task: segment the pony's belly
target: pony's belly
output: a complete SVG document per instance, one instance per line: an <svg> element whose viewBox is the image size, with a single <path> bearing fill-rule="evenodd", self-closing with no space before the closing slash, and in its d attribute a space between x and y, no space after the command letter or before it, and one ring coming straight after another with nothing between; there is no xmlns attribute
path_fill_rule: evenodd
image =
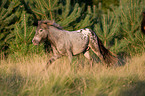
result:
<svg viewBox="0 0 145 96"><path fill-rule="evenodd" d="M76 55L81 53L88 47L89 41L87 36L85 39L76 40L75 44L74 42L73 45L73 49L72 47L73 51L72 49L73 55Z"/></svg>
<svg viewBox="0 0 145 96"><path fill-rule="evenodd" d="M87 42L84 44L79 44L79 45L75 47L74 46L72 51L74 56L75 55L76 55L81 53L86 50L87 46L88 48L88 43Z"/></svg>
<svg viewBox="0 0 145 96"><path fill-rule="evenodd" d="M80 50L82 49L78 50L74 50L73 55L76 55L82 53L85 49Z"/></svg>

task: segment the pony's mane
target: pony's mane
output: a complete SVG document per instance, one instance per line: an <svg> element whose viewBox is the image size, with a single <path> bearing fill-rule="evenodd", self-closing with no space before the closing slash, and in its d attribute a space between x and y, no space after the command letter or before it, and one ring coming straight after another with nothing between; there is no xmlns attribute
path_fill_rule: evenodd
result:
<svg viewBox="0 0 145 96"><path fill-rule="evenodd" d="M53 23L53 26L62 30L63 28L63 27L56 23Z"/></svg>
<svg viewBox="0 0 145 96"><path fill-rule="evenodd" d="M63 27L56 23L55 22L54 20L41 20L43 21L38 21L38 26L42 24L45 24L56 27L57 28L62 30L63 28Z"/></svg>

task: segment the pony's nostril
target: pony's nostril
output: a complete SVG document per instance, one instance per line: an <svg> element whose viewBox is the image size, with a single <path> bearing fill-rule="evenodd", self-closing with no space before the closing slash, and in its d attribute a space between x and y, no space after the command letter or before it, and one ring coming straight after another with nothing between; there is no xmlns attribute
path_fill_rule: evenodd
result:
<svg viewBox="0 0 145 96"><path fill-rule="evenodd" d="M38 41L34 39L33 38L32 42L34 45L38 45L39 43L39 41Z"/></svg>

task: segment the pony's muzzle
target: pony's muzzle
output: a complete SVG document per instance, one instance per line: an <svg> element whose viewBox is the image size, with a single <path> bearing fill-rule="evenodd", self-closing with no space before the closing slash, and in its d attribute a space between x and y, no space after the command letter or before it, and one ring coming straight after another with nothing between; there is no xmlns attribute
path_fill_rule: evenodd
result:
<svg viewBox="0 0 145 96"><path fill-rule="evenodd" d="M33 38L32 43L35 45L39 45L40 40L38 40L35 38Z"/></svg>

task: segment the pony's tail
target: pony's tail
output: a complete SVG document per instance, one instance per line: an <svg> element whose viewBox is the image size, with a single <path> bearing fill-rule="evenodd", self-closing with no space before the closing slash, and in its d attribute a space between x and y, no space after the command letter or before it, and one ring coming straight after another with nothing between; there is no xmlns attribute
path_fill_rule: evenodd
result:
<svg viewBox="0 0 145 96"><path fill-rule="evenodd" d="M117 63L118 59L116 55L104 47L103 43L102 42L95 33L95 31L94 33L91 29L90 32L91 30L90 39L90 46L92 50L96 53L103 63L107 64L107 66L113 65L113 64Z"/></svg>
<svg viewBox="0 0 145 96"><path fill-rule="evenodd" d="M104 60L107 65L108 66L112 65L116 63L117 63L118 59L116 55L104 47L104 46L101 40L97 37L98 44L100 51L100 52L102 55Z"/></svg>

